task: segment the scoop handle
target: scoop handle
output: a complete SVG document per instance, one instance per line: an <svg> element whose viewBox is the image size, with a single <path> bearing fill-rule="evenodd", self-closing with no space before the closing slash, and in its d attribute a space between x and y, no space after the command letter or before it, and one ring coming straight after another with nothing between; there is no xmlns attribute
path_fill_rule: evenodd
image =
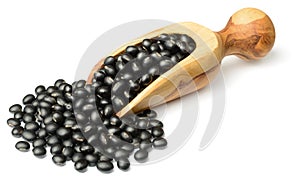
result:
<svg viewBox="0 0 300 181"><path fill-rule="evenodd" d="M235 55L245 60L257 60L265 56L272 48L274 44L275 40L275 29L273 24L270 18L262 11L258 9L252 8L245 8L238 11L234 14L230 18L225 28L218 33L220 36L223 44L224 52L224 56L231 55Z"/></svg>

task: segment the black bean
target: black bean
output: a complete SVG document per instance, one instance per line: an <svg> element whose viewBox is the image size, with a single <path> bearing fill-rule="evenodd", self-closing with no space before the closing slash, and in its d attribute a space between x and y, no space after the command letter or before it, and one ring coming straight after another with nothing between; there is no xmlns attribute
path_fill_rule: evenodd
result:
<svg viewBox="0 0 300 181"><path fill-rule="evenodd" d="M47 91L48 94L50 94L57 90L57 87L53 86L49 86L46 91Z"/></svg>
<svg viewBox="0 0 300 181"><path fill-rule="evenodd" d="M24 130L24 128L20 126L17 126L13 128L11 133L12 133L13 136L17 138L20 138L21 137Z"/></svg>
<svg viewBox="0 0 300 181"><path fill-rule="evenodd" d="M148 139L146 140L144 140L140 143L139 148L142 150L149 150L152 146L152 144L150 140Z"/></svg>
<svg viewBox="0 0 300 181"><path fill-rule="evenodd" d="M26 123L28 123L36 121L36 119L34 115L29 113L25 113L23 116L23 121Z"/></svg>
<svg viewBox="0 0 300 181"><path fill-rule="evenodd" d="M126 158L122 158L118 160L117 163L118 168L122 170L128 170L130 166L130 163L128 159Z"/></svg>
<svg viewBox="0 0 300 181"><path fill-rule="evenodd" d="M76 161L74 165L74 167L77 171L81 172L85 172L87 170L88 164L89 164L87 160L83 159Z"/></svg>
<svg viewBox="0 0 300 181"><path fill-rule="evenodd" d="M114 65L116 61L114 57L112 56L108 56L110 57L105 58L104 63L104 65Z"/></svg>
<svg viewBox="0 0 300 181"><path fill-rule="evenodd" d="M116 71L113 65L105 65L104 67L105 73L109 76L113 76L114 77L116 73Z"/></svg>
<svg viewBox="0 0 300 181"><path fill-rule="evenodd" d="M114 153L114 159L118 160L122 158L128 158L129 157L129 153L127 151L120 149L118 151L117 149Z"/></svg>
<svg viewBox="0 0 300 181"><path fill-rule="evenodd" d="M21 124L20 120L13 118L11 118L7 120L7 124L11 127L16 127L21 125Z"/></svg>
<svg viewBox="0 0 300 181"><path fill-rule="evenodd" d="M46 156L47 151L46 150L44 147L40 146L41 147L34 147L32 151L35 156L40 158L44 158L42 157Z"/></svg>
<svg viewBox="0 0 300 181"><path fill-rule="evenodd" d="M62 144L66 147L72 147L74 144L73 140L70 138L71 139L63 140Z"/></svg>
<svg viewBox="0 0 300 181"><path fill-rule="evenodd" d="M148 152L145 150L139 150L135 152L134 156L135 160L139 162L143 162L146 161L147 157L148 159Z"/></svg>
<svg viewBox="0 0 300 181"><path fill-rule="evenodd" d="M167 140L163 138L157 138L153 140L153 146L158 149L161 148L163 148L167 146Z"/></svg>
<svg viewBox="0 0 300 181"><path fill-rule="evenodd" d="M30 114L35 114L37 110L37 108L30 104L28 106L27 104L24 108L24 112Z"/></svg>
<svg viewBox="0 0 300 181"><path fill-rule="evenodd" d="M109 76L106 76L104 79L104 84L108 86L111 86L114 82L113 78Z"/></svg>
<svg viewBox="0 0 300 181"><path fill-rule="evenodd" d="M84 142L85 138L82 134L81 132L73 132L72 139L77 142Z"/></svg>
<svg viewBox="0 0 300 181"><path fill-rule="evenodd" d="M76 120L74 118L70 117L68 118L66 118L64 122L64 127L67 128L74 128L77 124Z"/></svg>
<svg viewBox="0 0 300 181"><path fill-rule="evenodd" d="M101 161L97 163L97 169L101 171L106 172L112 171L114 167L112 163L109 161Z"/></svg>
<svg viewBox="0 0 300 181"><path fill-rule="evenodd" d="M47 138L47 145L52 146L56 144L61 143L61 142L57 136L53 135Z"/></svg>
<svg viewBox="0 0 300 181"><path fill-rule="evenodd" d="M121 139L127 142L132 143L133 139L132 141L132 135L131 134L124 131L120 133Z"/></svg>
<svg viewBox="0 0 300 181"><path fill-rule="evenodd" d="M17 119L21 119L23 117L24 113L20 111L19 112L15 112L14 114L14 118Z"/></svg>
<svg viewBox="0 0 300 181"><path fill-rule="evenodd" d="M35 93L38 95L46 91L46 90L45 86L41 85L37 86L35 89Z"/></svg>
<svg viewBox="0 0 300 181"><path fill-rule="evenodd" d="M86 85L86 81L84 80L79 80L76 84L76 88L82 88Z"/></svg>
<svg viewBox="0 0 300 181"><path fill-rule="evenodd" d="M95 152L94 151L94 150L93 146L92 146L88 144L83 144L82 146L81 144L80 150L81 152L86 154L91 153Z"/></svg>
<svg viewBox="0 0 300 181"><path fill-rule="evenodd" d="M65 156L67 160L71 160L73 155L74 155L74 149L71 147L64 147L62 151L62 155L64 155Z"/></svg>
<svg viewBox="0 0 300 181"><path fill-rule="evenodd" d="M140 132L140 136L139 136L142 140L146 140L151 138L151 133L147 132L149 131L144 130Z"/></svg>
<svg viewBox="0 0 300 181"><path fill-rule="evenodd" d="M108 86L102 86L100 87L96 90L96 94L100 96L102 97L100 98L110 98L110 90Z"/></svg>
<svg viewBox="0 0 300 181"><path fill-rule="evenodd" d="M36 122L27 122L25 125L25 129L29 131L36 132L40 127L38 123Z"/></svg>
<svg viewBox="0 0 300 181"><path fill-rule="evenodd" d="M61 154L63 149L63 146L60 144L56 144L50 147L52 148L50 150L51 154L55 155L56 154Z"/></svg>
<svg viewBox="0 0 300 181"><path fill-rule="evenodd" d="M60 125L63 124L63 123L65 119L63 116L61 112L55 112L52 114L52 118L54 122Z"/></svg>
<svg viewBox="0 0 300 181"><path fill-rule="evenodd" d="M72 161L75 162L76 162L85 158L84 154L79 152L75 152L72 157Z"/></svg>
<svg viewBox="0 0 300 181"><path fill-rule="evenodd" d="M61 84L65 83L65 80L61 79L60 79L56 80L56 82L54 84L54 86L58 88Z"/></svg>
<svg viewBox="0 0 300 181"><path fill-rule="evenodd" d="M30 144L28 142L24 141L20 141L16 143L15 148L20 151L23 152L28 152L30 148Z"/></svg>
<svg viewBox="0 0 300 181"><path fill-rule="evenodd" d="M45 128L41 128L37 133L38 137L41 138L45 138L49 135L48 134Z"/></svg>
<svg viewBox="0 0 300 181"><path fill-rule="evenodd" d="M62 97L57 97L57 101L58 105L65 106L63 105L67 104L67 101Z"/></svg>
<svg viewBox="0 0 300 181"><path fill-rule="evenodd" d="M111 104L107 105L104 107L104 116L108 117L112 116L113 112L114 114L113 108Z"/></svg>
<svg viewBox="0 0 300 181"><path fill-rule="evenodd" d="M82 111L86 113L86 114L90 114L93 110L96 110L95 104L86 104L82 107Z"/></svg>
<svg viewBox="0 0 300 181"><path fill-rule="evenodd" d="M21 112L22 110L22 106L18 104L16 104L12 105L9 109L9 112L12 113Z"/></svg>
<svg viewBox="0 0 300 181"><path fill-rule="evenodd" d="M87 97L88 93L86 90L87 89L82 88L78 88L74 90L73 95L77 97L83 98Z"/></svg>
<svg viewBox="0 0 300 181"><path fill-rule="evenodd" d="M160 127L154 127L153 129L152 127L151 134L155 137L160 137L164 135L164 132L162 128Z"/></svg>
<svg viewBox="0 0 300 181"><path fill-rule="evenodd" d="M64 92L71 93L72 93L72 86L68 84L64 87Z"/></svg>
<svg viewBox="0 0 300 181"><path fill-rule="evenodd" d="M148 49L149 49L152 43L150 39L144 39L142 42L142 46Z"/></svg>
<svg viewBox="0 0 300 181"><path fill-rule="evenodd" d="M31 131L25 130L24 130L22 134L22 136L25 140L29 141L33 141L36 137L35 133Z"/></svg>
<svg viewBox="0 0 300 181"><path fill-rule="evenodd" d="M128 61L132 60L132 56L130 55L131 54L125 53L121 55L121 60L125 63L130 62Z"/></svg>
<svg viewBox="0 0 300 181"><path fill-rule="evenodd" d="M38 138L34 140L33 143L33 147L42 147L46 146L47 143L45 139L43 138Z"/></svg>
<svg viewBox="0 0 300 181"><path fill-rule="evenodd" d="M29 94L25 96L22 101L24 105L25 104L33 104L31 103L35 100L35 96L31 94Z"/></svg>
<svg viewBox="0 0 300 181"><path fill-rule="evenodd" d="M65 107L64 107L60 105L56 104L57 105L53 105L52 108L54 111L63 112L65 111Z"/></svg>
<svg viewBox="0 0 300 181"><path fill-rule="evenodd" d="M64 112L63 115L65 118L68 118L72 116L74 114L72 112L67 110L67 111Z"/></svg>
<svg viewBox="0 0 300 181"><path fill-rule="evenodd" d="M115 66L117 71L118 71L122 70L125 66L124 62L122 61L117 61Z"/></svg>
<svg viewBox="0 0 300 181"><path fill-rule="evenodd" d="M151 119L149 123L150 126L153 127L161 127L162 128L163 127L163 123L160 121L155 119Z"/></svg>
<svg viewBox="0 0 300 181"><path fill-rule="evenodd" d="M47 132L47 133L52 134L56 132L59 127L58 124L54 123L49 123L51 124L47 124L45 128Z"/></svg>
<svg viewBox="0 0 300 181"><path fill-rule="evenodd" d="M117 116L114 116L110 117L110 123L111 125L119 127L122 123L122 122Z"/></svg>
<svg viewBox="0 0 300 181"><path fill-rule="evenodd" d="M50 115L52 112L50 108L40 108L39 111L40 116L44 118Z"/></svg>
<svg viewBox="0 0 300 181"><path fill-rule="evenodd" d="M135 46L128 46L125 51L127 53L134 57L138 55L137 54L139 53L138 47L137 49Z"/></svg>
<svg viewBox="0 0 300 181"><path fill-rule="evenodd" d="M86 159L89 163L89 166L96 166L97 163L99 159L99 155L95 154L87 154L85 157L85 161Z"/></svg>
<svg viewBox="0 0 300 181"><path fill-rule="evenodd" d="M144 86L147 86L152 82L153 78L151 74L146 74L142 76L140 80L140 84Z"/></svg>
<svg viewBox="0 0 300 181"><path fill-rule="evenodd" d="M56 165L60 166L64 166L66 162L66 157L64 155L60 154L56 155L55 154L52 158L52 160Z"/></svg>

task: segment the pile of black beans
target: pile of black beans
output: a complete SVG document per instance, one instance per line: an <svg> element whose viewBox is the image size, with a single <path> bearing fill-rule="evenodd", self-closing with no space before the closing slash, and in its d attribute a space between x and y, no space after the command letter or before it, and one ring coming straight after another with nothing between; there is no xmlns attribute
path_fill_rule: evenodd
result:
<svg viewBox="0 0 300 181"><path fill-rule="evenodd" d="M119 169L128 170L130 166L129 158L132 154L139 163L147 161L149 151L153 148L162 149L167 146L167 141L164 137L163 122L156 119L157 113L150 109L120 118L115 114L158 77L190 54L195 48L196 44L189 36L181 34L162 34L152 39L144 39L140 44L133 46L128 46L125 51L117 56L110 56L106 58L102 67L95 73L91 84L87 84L84 80L77 81L72 84L67 83L61 79L57 80L53 86L46 87L42 85L36 87L35 94L28 94L23 99L23 106L16 104L10 107L9 111L13 114L13 118L8 119L7 123L12 129L12 136L25 139L16 143L15 148L23 152L28 152L32 144L32 153L39 158L45 157L48 149L52 155L52 159L55 164L62 166L69 160L73 161L76 170L82 172L86 171L88 166L96 166L99 171L110 172L114 167L113 162L116 161Z"/></svg>

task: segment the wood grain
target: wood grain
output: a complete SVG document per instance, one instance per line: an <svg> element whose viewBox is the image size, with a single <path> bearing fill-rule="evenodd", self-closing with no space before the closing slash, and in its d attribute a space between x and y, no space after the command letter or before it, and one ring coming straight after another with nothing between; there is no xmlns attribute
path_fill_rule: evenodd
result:
<svg viewBox="0 0 300 181"><path fill-rule="evenodd" d="M171 101L198 90L209 84L217 74L223 57L227 55L236 55L246 60L256 60L261 58L267 54L272 48L275 40L275 32L274 27L269 17L260 10L252 8L247 8L239 11L232 16L224 29L219 32L214 32L205 27L192 22L186 22L170 25L160 29L153 31L122 46L109 55L115 56L123 52L127 46L139 44L143 39L156 37L162 33L173 34L171 33L188 34L196 43L196 48L191 54L168 71L159 77L140 93L127 105L123 109L116 114L121 117L131 112L136 112ZM94 72L103 66L103 59L95 65L87 81L91 83ZM152 100L153 96L163 97L164 100L158 99Z"/></svg>

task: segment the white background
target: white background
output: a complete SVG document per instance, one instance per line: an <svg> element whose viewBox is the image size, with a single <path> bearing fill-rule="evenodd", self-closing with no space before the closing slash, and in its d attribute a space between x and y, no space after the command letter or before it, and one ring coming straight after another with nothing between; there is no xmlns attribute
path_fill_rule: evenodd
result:
<svg viewBox="0 0 300 181"><path fill-rule="evenodd" d="M110 180L124 179L129 180L180 179L199 180L300 180L300 144L299 93L300 61L297 55L299 51L299 28L298 24L300 15L298 7L293 0L279 1L253 0L242 1L226 0L192 1L188 0L180 1L164 1L160 0L144 1L60 1L17 1L0 1L0 72L1 86L0 103L1 117L0 127L1 151L0 155L1 179L22 180L61 180L65 179L76 180ZM171 157L160 162L144 166L133 166L129 172L123 172L117 169L111 174L104 174L99 172L94 168L83 174L76 172L70 162L64 167L58 167L53 164L49 156L45 159L37 159L30 153L21 153L14 149L14 145L17 140L10 135L10 128L6 125L6 121L10 116L8 109L11 104L20 102L25 94L33 92L36 85L41 84L50 85L58 78L63 78L70 82L74 80L76 70L80 59L87 48L101 34L118 25L135 20L144 19L162 19L175 22L188 21L193 21L217 31L223 28L231 14L243 7L254 7L264 10L271 18L275 26L277 35L273 51L264 59L259 62L246 63L234 57L228 57L224 59L223 70L226 86L226 109L223 120L223 124L218 135L211 145L203 151L199 151L200 140L204 130L211 106L209 87L199 92L200 107L198 124L191 138L183 148ZM166 132L172 132L168 128L174 127L172 120L167 117L165 121L166 127Z"/></svg>

